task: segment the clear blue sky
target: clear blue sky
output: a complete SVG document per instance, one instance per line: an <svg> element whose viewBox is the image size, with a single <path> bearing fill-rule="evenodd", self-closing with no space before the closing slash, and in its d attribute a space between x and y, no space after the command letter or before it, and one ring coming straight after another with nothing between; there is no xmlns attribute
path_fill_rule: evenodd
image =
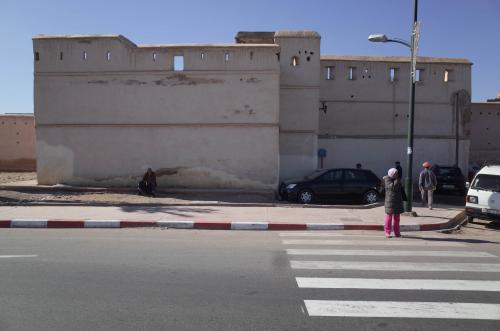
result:
<svg viewBox="0 0 500 331"><path fill-rule="evenodd" d="M322 36L322 54L357 55L408 55L407 49L402 45L371 43L366 40L370 33L384 33L391 36L408 39L411 27L413 0L290 0L286 1L276 0L229 1L217 0L138 1L92 0L76 1L36 0L2 0L0 8L0 36L2 40L0 52L0 112L33 112L33 62L31 37L38 34L123 34L137 44L152 43L233 42L236 31L317 30ZM494 97L500 90L500 0L419 0L419 20L423 21L419 55L427 56L467 58L473 62L472 73L472 98L476 101Z"/></svg>

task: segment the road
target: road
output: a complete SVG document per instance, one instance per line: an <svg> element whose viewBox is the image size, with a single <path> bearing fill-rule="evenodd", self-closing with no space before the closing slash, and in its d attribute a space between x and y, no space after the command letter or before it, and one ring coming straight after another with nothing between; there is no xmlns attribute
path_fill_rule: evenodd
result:
<svg viewBox="0 0 500 331"><path fill-rule="evenodd" d="M475 223L459 234L413 232L406 237L386 239L379 232L282 232L133 229L0 229L0 330L500 330L500 230Z"/></svg>

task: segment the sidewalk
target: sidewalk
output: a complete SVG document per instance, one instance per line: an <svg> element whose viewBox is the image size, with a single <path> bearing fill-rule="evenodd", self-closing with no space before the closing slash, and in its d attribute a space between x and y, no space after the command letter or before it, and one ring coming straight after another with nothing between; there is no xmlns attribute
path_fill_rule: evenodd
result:
<svg viewBox="0 0 500 331"><path fill-rule="evenodd" d="M176 228L216 229L293 230L306 229L317 230L382 230L383 224L384 210L383 206L367 209L338 208L334 209L320 208L302 208L254 206L247 207L235 206L105 206L100 207L90 206L0 206L0 227L64 227L112 227L149 226L162 226ZM463 208L443 205L436 205L433 210L419 207L414 208L419 217L401 216L402 231L440 230L451 226L450 221L457 222L461 217Z"/></svg>

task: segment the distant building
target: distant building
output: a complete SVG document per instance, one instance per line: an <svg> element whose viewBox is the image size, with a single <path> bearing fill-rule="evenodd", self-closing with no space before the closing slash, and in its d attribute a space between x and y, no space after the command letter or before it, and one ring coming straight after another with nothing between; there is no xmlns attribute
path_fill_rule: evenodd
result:
<svg viewBox="0 0 500 331"><path fill-rule="evenodd" d="M0 171L33 171L36 169L35 136L35 131L34 118L33 114L7 113L9 114L0 114Z"/></svg>
<svg viewBox="0 0 500 331"><path fill-rule="evenodd" d="M496 97L483 102L473 102L471 108L471 142L470 159L471 163L479 165L487 163L493 163L500 164L500 92Z"/></svg>
<svg viewBox="0 0 500 331"><path fill-rule="evenodd" d="M116 35L82 36L38 36L33 39L35 66L35 109L37 137L38 181L42 184L62 183L88 185L133 185L148 166L158 170L160 185L174 187L245 188L275 189L280 179L306 175L318 167L318 151L320 147L326 151L325 167L354 167L357 162L381 175L398 159L405 167L409 79L409 58L387 57L320 56L320 35L310 31L283 31L278 32L238 32L234 44L136 45L124 37ZM467 168L470 136L470 112L466 101L470 96L470 62L464 59L418 58L419 80L416 94L415 151L416 171L421 160L450 165L454 159L456 109L454 95L460 92L459 119L460 166Z"/></svg>

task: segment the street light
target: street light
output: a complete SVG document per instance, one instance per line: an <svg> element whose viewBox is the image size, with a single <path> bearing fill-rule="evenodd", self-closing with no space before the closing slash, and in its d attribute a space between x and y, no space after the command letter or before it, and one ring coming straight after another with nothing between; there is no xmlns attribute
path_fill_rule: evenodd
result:
<svg viewBox="0 0 500 331"><path fill-rule="evenodd" d="M405 187L407 199L404 210L412 215L416 215L412 211L413 189L412 175L413 167L413 147L414 125L415 92L416 70L416 56L417 52L420 26L419 22L417 21L418 5L418 0L414 0L414 15L413 26L410 43L402 39L396 38L389 38L384 34L376 34L368 36L368 40L372 42L395 42L409 47L411 51L410 66L410 94L409 105L408 128L408 134L407 141L408 139L407 156L407 166L405 182Z"/></svg>

